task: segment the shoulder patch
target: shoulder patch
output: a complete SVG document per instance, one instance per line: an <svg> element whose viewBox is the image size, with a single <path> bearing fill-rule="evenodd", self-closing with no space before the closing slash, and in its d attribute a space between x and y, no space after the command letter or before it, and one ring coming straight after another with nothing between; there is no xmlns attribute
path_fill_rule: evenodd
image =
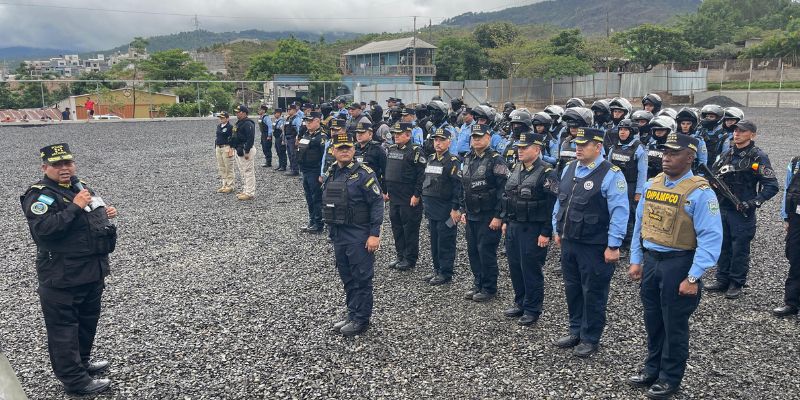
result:
<svg viewBox="0 0 800 400"><path fill-rule="evenodd" d="M361 164L361 168L364 170L368 173L372 173L375 171L372 169L368 166L364 164Z"/></svg>
<svg viewBox="0 0 800 400"><path fill-rule="evenodd" d="M612 171L617 172L621 171L621 170L618 166L614 165L613 164L610 168Z"/></svg>
<svg viewBox="0 0 800 400"><path fill-rule="evenodd" d="M708 209L711 215L718 215L719 213L719 204L717 200L718 199L710 199L707 204L708 205Z"/></svg>
<svg viewBox="0 0 800 400"><path fill-rule="evenodd" d="M42 202L38 201L32 204L30 209L33 214L37 215L41 215L45 214L48 210L48 205Z"/></svg>
<svg viewBox="0 0 800 400"><path fill-rule="evenodd" d="M52 205L55 200L55 199L51 197L41 193L37 200L38 201L44 203L49 206L50 205Z"/></svg>
<svg viewBox="0 0 800 400"><path fill-rule="evenodd" d="M34 189L38 189L40 190L45 188L45 185L38 184L34 184L34 185L29 186Z"/></svg>
<svg viewBox="0 0 800 400"><path fill-rule="evenodd" d="M620 192L625 192L627 191L627 187L626 182L624 179L618 179L616 182L616 187L619 193Z"/></svg>

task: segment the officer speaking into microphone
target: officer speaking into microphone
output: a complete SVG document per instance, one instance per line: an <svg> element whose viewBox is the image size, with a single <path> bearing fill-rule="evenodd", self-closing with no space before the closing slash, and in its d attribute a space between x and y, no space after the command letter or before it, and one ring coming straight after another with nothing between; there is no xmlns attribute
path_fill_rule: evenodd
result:
<svg viewBox="0 0 800 400"><path fill-rule="evenodd" d="M96 379L92 377L109 367L108 361L91 360L91 354L100 313L102 294L105 286L104 279L110 273L109 254L115 250L117 236L116 229L108 220L117 217L117 209L107 204L75 176L76 163L67 143L46 146L40 150L44 177L29 188L21 198L22 206L33 239L37 246L36 265L39 295L47 333L48 349L53 370L68 394L91 395L105 391L110 385L109 379Z"/></svg>
<svg viewBox="0 0 800 400"><path fill-rule="evenodd" d="M700 146L697 137L671 132L663 146L663 172L645 184L643 197L637 208L631 252L629 275L633 280L641 281L640 294L644 309L645 328L648 336L648 354L643 370L627 380L631 385L648 388L646 397L665 400L678 391L685 371L689 345L689 318L700 302L702 283L700 279L706 270L713 266L719 255L722 238L722 227L718 201L705 178L693 175L691 169Z"/></svg>

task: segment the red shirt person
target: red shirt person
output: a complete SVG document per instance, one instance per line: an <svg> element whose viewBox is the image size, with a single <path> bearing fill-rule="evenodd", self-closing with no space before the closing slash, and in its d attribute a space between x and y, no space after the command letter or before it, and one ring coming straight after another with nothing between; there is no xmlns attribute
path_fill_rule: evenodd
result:
<svg viewBox="0 0 800 400"><path fill-rule="evenodd" d="M85 108L87 112L88 118L92 118L94 114L94 110L95 102L92 101L89 97L86 102L84 104L84 108Z"/></svg>

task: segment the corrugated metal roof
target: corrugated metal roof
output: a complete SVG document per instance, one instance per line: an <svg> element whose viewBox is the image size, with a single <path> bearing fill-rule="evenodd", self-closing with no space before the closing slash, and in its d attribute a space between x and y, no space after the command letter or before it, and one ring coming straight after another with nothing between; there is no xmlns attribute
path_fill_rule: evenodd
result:
<svg viewBox="0 0 800 400"><path fill-rule="evenodd" d="M414 37L404 38L384 41L372 42L343 54L346 56L395 52L401 51L413 47ZM437 47L418 38L416 40L416 48L427 49L434 49Z"/></svg>

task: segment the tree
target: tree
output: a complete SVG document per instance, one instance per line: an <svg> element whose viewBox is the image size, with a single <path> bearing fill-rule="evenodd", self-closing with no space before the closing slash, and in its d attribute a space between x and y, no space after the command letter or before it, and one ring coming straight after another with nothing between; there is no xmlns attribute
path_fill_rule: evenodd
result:
<svg viewBox="0 0 800 400"><path fill-rule="evenodd" d="M515 41L520 35L519 29L514 25L508 22L498 22L494 23L479 24L473 32L473 36L481 48L498 48L509 44Z"/></svg>
<svg viewBox="0 0 800 400"><path fill-rule="evenodd" d="M612 42L619 44L632 62L641 65L644 71L648 71L657 65L666 61L687 62L697 55L698 51L685 40L679 30L652 24L644 24L616 34L612 38Z"/></svg>
<svg viewBox="0 0 800 400"><path fill-rule="evenodd" d="M761 43L756 46L746 49L742 55L747 58L784 57L790 57L796 59L800 56L800 19L796 19L788 24L786 31L782 31L768 37Z"/></svg>
<svg viewBox="0 0 800 400"><path fill-rule="evenodd" d="M487 62L487 56L485 52L473 38L466 37L462 38L456 37L448 37L439 42L437 56L435 61L437 74L435 80L473 80L482 79L483 76L482 71L486 66Z"/></svg>
<svg viewBox="0 0 800 400"><path fill-rule="evenodd" d="M551 78L559 78L569 76L578 76L591 74L594 70L587 62L571 55L547 55L533 58L521 65L517 73L521 77L536 77L548 79Z"/></svg>
<svg viewBox="0 0 800 400"><path fill-rule="evenodd" d="M10 90L7 82L0 82L0 109L13 109L18 108L18 101L17 96L15 92Z"/></svg>
<svg viewBox="0 0 800 400"><path fill-rule="evenodd" d="M552 54L558 56L572 56L582 59L586 58L585 52L586 46L586 42L581 34L579 29L571 29L567 30L563 30L549 40L552 50Z"/></svg>
<svg viewBox="0 0 800 400"><path fill-rule="evenodd" d="M130 48L132 48L138 52L136 53L143 53L149 43L147 40L141 37L135 37L131 43L129 45Z"/></svg>
<svg viewBox="0 0 800 400"><path fill-rule="evenodd" d="M192 60L189 54L179 49L174 49L153 53L148 60L143 60L140 65L145 74L145 79L160 80L180 80L203 79L208 76L208 71L204 64Z"/></svg>

